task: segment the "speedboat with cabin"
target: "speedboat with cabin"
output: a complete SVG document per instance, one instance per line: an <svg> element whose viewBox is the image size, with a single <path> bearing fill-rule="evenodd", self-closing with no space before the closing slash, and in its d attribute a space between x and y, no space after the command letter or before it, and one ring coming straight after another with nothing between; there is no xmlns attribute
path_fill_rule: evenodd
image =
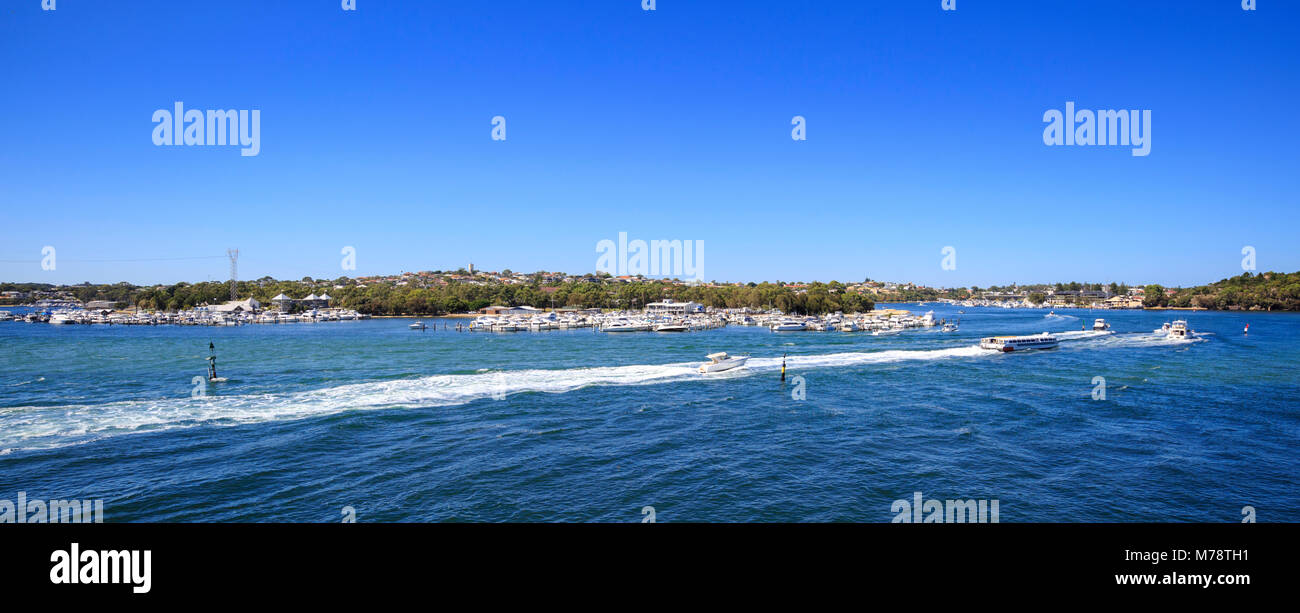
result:
<svg viewBox="0 0 1300 613"><path fill-rule="evenodd" d="M719 372L730 370L744 365L750 356L730 356L725 352L718 352L706 356L710 361L699 366L698 371L703 374Z"/></svg>
<svg viewBox="0 0 1300 613"><path fill-rule="evenodd" d="M622 319L620 319L610 323L607 323L600 328L601 331L606 332L632 332L640 330L639 326L632 322Z"/></svg>

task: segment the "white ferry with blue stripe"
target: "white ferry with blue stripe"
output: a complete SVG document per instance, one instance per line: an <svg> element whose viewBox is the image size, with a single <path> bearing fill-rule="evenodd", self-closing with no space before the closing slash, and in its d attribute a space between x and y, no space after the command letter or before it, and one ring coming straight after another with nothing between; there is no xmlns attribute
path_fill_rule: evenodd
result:
<svg viewBox="0 0 1300 613"><path fill-rule="evenodd" d="M1005 352L1009 352L1036 349L1049 349L1057 347L1059 343L1056 337L1045 332L1037 335L1019 336L1000 336L983 338L980 343L981 348Z"/></svg>

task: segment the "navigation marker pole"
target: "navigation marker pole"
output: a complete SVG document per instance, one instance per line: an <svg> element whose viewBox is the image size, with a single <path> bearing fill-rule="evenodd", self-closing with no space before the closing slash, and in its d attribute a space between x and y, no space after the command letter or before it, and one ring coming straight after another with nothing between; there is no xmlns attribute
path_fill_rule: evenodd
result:
<svg viewBox="0 0 1300 613"><path fill-rule="evenodd" d="M215 349L214 344L210 341L209 346L211 354L205 359L209 362L208 375L208 380L213 383L226 382L227 378L218 377L215 366L216 362Z"/></svg>
<svg viewBox="0 0 1300 613"><path fill-rule="evenodd" d="M208 372L210 381L216 381L217 377L215 365L216 361L215 350L214 344L211 341L209 345L210 351L210 355L207 359L209 363Z"/></svg>
<svg viewBox="0 0 1300 613"><path fill-rule="evenodd" d="M786 376L786 356L789 354L783 354L783 358L781 370L781 382L784 383Z"/></svg>

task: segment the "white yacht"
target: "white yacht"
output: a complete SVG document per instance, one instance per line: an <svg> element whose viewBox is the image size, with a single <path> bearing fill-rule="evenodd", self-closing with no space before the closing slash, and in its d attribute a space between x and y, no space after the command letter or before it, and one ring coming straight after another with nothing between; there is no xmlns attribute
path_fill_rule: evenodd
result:
<svg viewBox="0 0 1300 613"><path fill-rule="evenodd" d="M941 332L957 332L958 328L957 324L949 322L947 322L942 325Z"/></svg>
<svg viewBox="0 0 1300 613"><path fill-rule="evenodd" d="M1194 332L1189 328L1186 320L1175 320L1168 326L1166 338L1173 340L1183 340L1191 338Z"/></svg>
<svg viewBox="0 0 1300 613"><path fill-rule="evenodd" d="M989 337L982 339L980 344L981 348L1007 352L1034 349L1048 349L1057 347L1059 343L1056 337L1045 332L1037 335L1019 336L1005 336Z"/></svg>
<svg viewBox="0 0 1300 613"><path fill-rule="evenodd" d="M407 328L414 330L424 330L428 327L421 321L417 321L410 324Z"/></svg>
<svg viewBox="0 0 1300 613"><path fill-rule="evenodd" d="M60 311L52 314L49 319L49 324L59 325L76 323L76 321L65 312Z"/></svg>
<svg viewBox="0 0 1300 613"><path fill-rule="evenodd" d="M652 329L657 332L686 332L690 330L690 326L683 322L678 321L659 323Z"/></svg>
<svg viewBox="0 0 1300 613"><path fill-rule="evenodd" d="M608 332L632 332L637 331L641 328L634 323L629 321L620 319L613 322L608 323L601 327L601 331Z"/></svg>
<svg viewBox="0 0 1300 613"><path fill-rule="evenodd" d="M781 331L802 331L806 329L805 323L792 319L785 319L771 325L770 330L774 332Z"/></svg>
<svg viewBox="0 0 1300 613"><path fill-rule="evenodd" d="M750 356L730 356L725 352L718 352L706 356L710 361L699 366L698 371L703 374L726 371L739 367L744 365Z"/></svg>
<svg viewBox="0 0 1300 613"><path fill-rule="evenodd" d="M1099 318L1094 321L1092 329L1094 331L1105 331L1110 329L1110 324L1103 319Z"/></svg>

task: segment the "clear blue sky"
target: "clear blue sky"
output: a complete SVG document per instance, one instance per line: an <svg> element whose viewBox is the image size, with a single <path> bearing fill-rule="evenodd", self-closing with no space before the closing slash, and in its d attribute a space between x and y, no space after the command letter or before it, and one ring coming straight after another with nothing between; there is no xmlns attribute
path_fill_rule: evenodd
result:
<svg viewBox="0 0 1300 613"><path fill-rule="evenodd" d="M470 2L359 0L356 12L343 12L336 0L207 2L63 0L49 13L35 0L4 0L0 11L0 280L40 282L170 282L226 279L224 260L169 260L241 249L240 278L338 277L343 246L357 249L357 275L454 268L589 271L595 268L597 240L618 238L702 240L706 278L721 280L905 280L949 286L1080 280L1198 284L1241 273L1241 247L1255 246L1259 270L1298 270L1300 2L1260 0L1257 12L1242 11L1238 0L1160 1L959 0L956 12L940 11L940 0L826 2L661 0L651 13L636 0ZM261 155L241 158L236 147L154 147L152 113L179 101L198 109L260 109ZM1087 109L1151 109L1153 117L1151 155L1133 158L1128 147L1045 147L1042 114L1068 102ZM57 270L42 271L38 262L43 245L57 247ZM808 140L789 138L794 115L807 117ZM490 139L494 115L507 117L507 141ZM942 247L957 248L957 270L941 270Z"/></svg>

